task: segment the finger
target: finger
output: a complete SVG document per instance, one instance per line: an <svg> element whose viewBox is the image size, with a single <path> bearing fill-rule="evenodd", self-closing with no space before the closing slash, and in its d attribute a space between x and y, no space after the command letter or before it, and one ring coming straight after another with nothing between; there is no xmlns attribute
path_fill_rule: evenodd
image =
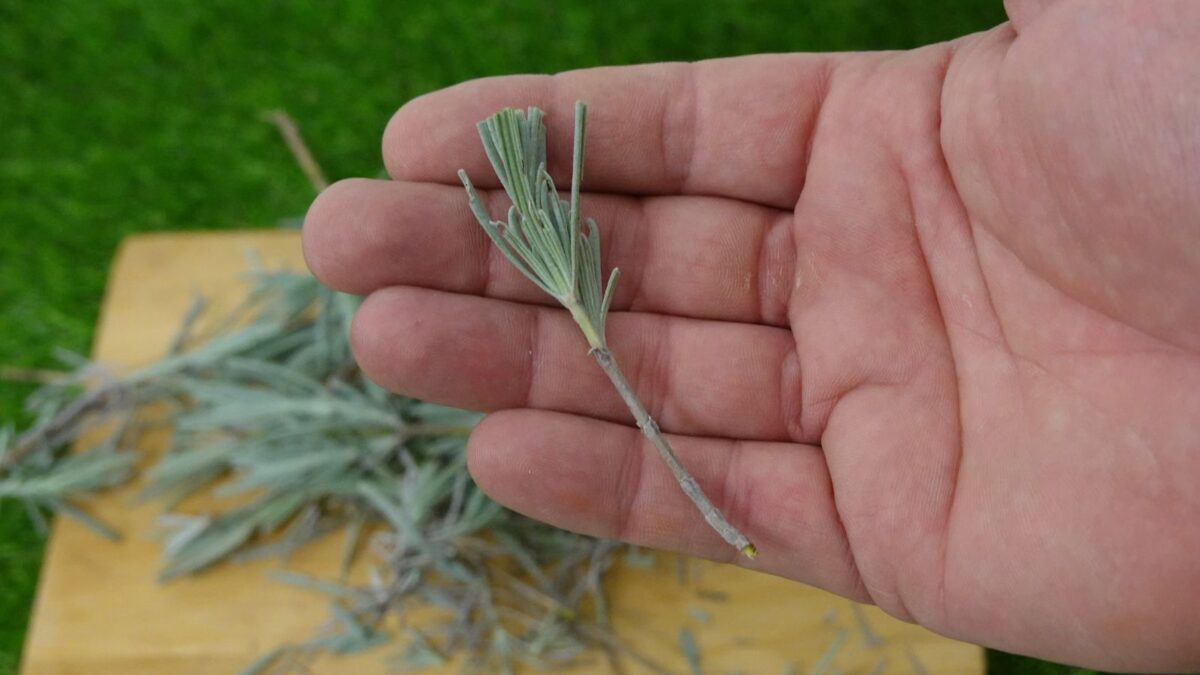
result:
<svg viewBox="0 0 1200 675"><path fill-rule="evenodd" d="M353 321L352 341L357 359L368 376L383 387L424 400L477 410L525 407L559 410L629 422L631 415L597 364L587 355L588 345L566 311L410 287L392 287L369 295ZM664 429L685 433L779 440L791 439L799 430L788 421L799 419L799 367L791 334L785 329L735 323L703 321L636 313L611 314L608 333L612 352L643 403Z"/></svg>
<svg viewBox="0 0 1200 675"><path fill-rule="evenodd" d="M740 564L808 583L857 599L866 600L835 506L829 477L820 448L810 445L752 442L672 436L668 440L715 506L756 544L760 556L749 562L711 530L654 450L636 429L592 419L542 411L516 410L490 415L473 431L468 448L469 469L485 493L515 511L569 530Z"/></svg>
<svg viewBox="0 0 1200 675"><path fill-rule="evenodd" d="M502 108L536 106L547 112L549 170L561 187L569 181L575 100L588 103L585 190L641 194L703 194L732 197L787 209L795 203L804 180L808 144L833 64L847 56L790 54L754 56L698 62L588 69L551 76L510 76L476 80L423 96L402 107L389 123L384 139L384 158L391 175L399 180L457 183L456 171L462 167L482 188L498 185L481 146L475 124Z"/></svg>
<svg viewBox="0 0 1200 675"><path fill-rule="evenodd" d="M1056 4L1060 0L1004 0L1004 4L1007 15L1017 31L1023 31L1045 11L1053 4Z"/></svg>
<svg viewBox="0 0 1200 675"><path fill-rule="evenodd" d="M786 325L795 256L789 213L733 200L701 197L662 197L641 199L592 193L584 198L583 211L599 222L605 265L620 267L622 274L613 307L712 319ZM364 295L384 286L410 285L544 304L554 302L496 253L470 211L462 187L355 179L334 184L317 199L305 219L304 247L309 266L321 280L337 289ZM497 218L507 207L508 201L500 191L481 192L481 197L490 203Z"/></svg>

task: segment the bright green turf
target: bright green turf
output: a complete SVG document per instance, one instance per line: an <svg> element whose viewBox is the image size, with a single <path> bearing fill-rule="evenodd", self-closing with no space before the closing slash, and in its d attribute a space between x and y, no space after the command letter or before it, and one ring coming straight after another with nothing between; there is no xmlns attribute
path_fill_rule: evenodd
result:
<svg viewBox="0 0 1200 675"><path fill-rule="evenodd" d="M49 366L52 345L86 351L110 258L120 237L132 232L202 228L265 227L305 211L311 192L273 130L258 117L263 109L284 107L299 121L315 154L332 178L379 173L378 136L387 117L406 98L475 76L771 51L905 48L989 27L1003 19L999 0L805 0L697 2L690 0L501 3L464 0L297 3L227 1L194 3L147 0L62 0L46 3L0 0L0 337L0 365ZM0 506L0 675L15 671L40 557L40 544L17 507ZM1080 673L1005 655L990 656L994 673ZM0 419L16 418L25 387L0 382Z"/></svg>

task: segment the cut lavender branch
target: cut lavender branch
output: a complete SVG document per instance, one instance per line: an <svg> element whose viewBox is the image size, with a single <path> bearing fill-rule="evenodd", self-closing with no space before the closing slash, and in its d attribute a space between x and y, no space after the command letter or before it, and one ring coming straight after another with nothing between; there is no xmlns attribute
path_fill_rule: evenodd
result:
<svg viewBox="0 0 1200 675"><path fill-rule="evenodd" d="M542 111L532 107L525 113L512 109L501 110L478 125L483 146L496 174L512 202L506 222L492 219L464 170L459 171L472 212L497 249L526 277L566 308L586 338L592 354L634 416L636 424L668 466L685 494L691 499L708 523L725 541L752 559L758 553L754 545L712 504L692 475L686 470L626 380L606 342L605 325L619 272L614 268L605 286L601 274L599 230L590 218L586 228L581 225L580 192L583 170L586 109L582 102L575 103L575 131L570 202L561 201L554 183L546 170L546 146Z"/></svg>
<svg viewBox="0 0 1200 675"><path fill-rule="evenodd" d="M364 585L350 586L282 573L283 580L329 594L335 602L331 620L310 641L283 645L250 664L245 673L302 672L318 652L363 650L383 641L382 622L418 603L446 609L452 618L443 625L419 632L408 628L407 665L439 664L461 650L481 672L499 672L521 663L549 669L580 661L585 646L628 657L655 673L668 672L608 632L600 578L611 565L614 544L568 533L503 510L479 490L465 473L464 441L479 416L390 394L364 378L351 357L347 334L358 299L320 287L309 275L269 270L250 254L252 291L233 311L217 321L200 321L206 305L199 297L190 306L163 359L121 378L75 354L59 354L71 373L0 370L0 376L34 377L45 382L25 403L35 421L19 438L11 427L0 428L0 497L18 498L37 524L47 509L81 520L104 535L114 534L79 507L75 499L126 482L133 474L137 433L153 424L173 429L170 448L146 473L142 496L163 502L165 577L189 574L225 562L277 553L282 559L298 547L345 526L342 579L364 536L377 559ZM579 114L570 205L558 201L544 165L544 131L537 111L533 124L497 127L509 144L488 149L494 159L525 167L518 184L526 209L546 209L570 229L546 230L547 222L531 223L540 242L568 255L543 261L561 283L579 283L574 313L588 336L601 338L617 272L602 292L598 234L593 222L581 227L579 197L583 155L583 115ZM271 116L317 189L324 180L289 118ZM194 515L175 510L192 495L218 496L242 493L241 506ZM71 454L66 447L112 423L118 429L103 442ZM521 238L504 251L520 269L529 242ZM148 404L161 412L146 424L135 421ZM523 155L499 155L516 142ZM499 573L505 567L518 569L521 579Z"/></svg>

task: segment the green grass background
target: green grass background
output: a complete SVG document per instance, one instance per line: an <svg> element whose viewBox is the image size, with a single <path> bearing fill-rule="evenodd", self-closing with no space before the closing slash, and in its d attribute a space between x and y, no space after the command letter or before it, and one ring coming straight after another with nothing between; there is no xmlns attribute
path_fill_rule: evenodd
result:
<svg viewBox="0 0 1200 675"><path fill-rule="evenodd" d="M379 173L378 137L391 111L415 95L473 77L516 72L546 72L597 65L697 59L758 52L907 48L987 28L1004 20L1000 0L802 0L493 2L465 0L316 2L115 0L0 0L0 365L52 367L51 349L57 345L80 351L88 348L110 258L121 238L129 233L164 230L268 227L305 211L312 193L273 128L259 118L264 109L285 108L298 121L313 151L331 178ZM0 675L16 672L43 545L18 507L0 503ZM988 655L991 673L1090 673L994 652ZM18 419L26 386L0 381L0 419Z"/></svg>

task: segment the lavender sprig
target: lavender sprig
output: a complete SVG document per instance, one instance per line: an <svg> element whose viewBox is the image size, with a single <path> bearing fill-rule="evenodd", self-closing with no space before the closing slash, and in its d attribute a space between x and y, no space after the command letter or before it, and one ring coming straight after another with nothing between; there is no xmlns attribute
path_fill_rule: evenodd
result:
<svg viewBox="0 0 1200 675"><path fill-rule="evenodd" d="M581 227L580 192L583 172L586 107L582 102L575 103L575 128L570 203L560 199L553 180L546 170L546 144L542 110L532 107L525 113L512 109L504 109L478 124L484 149L503 187L512 202L505 222L492 219L464 170L459 171L473 214L498 249L521 273L566 308L587 339L591 352L635 418L636 424L668 466L681 487L717 534L748 557L755 558L758 549L715 507L679 459L627 381L606 341L605 324L619 272L613 269L606 286L602 286L599 233L596 223L589 217L586 228Z"/></svg>

